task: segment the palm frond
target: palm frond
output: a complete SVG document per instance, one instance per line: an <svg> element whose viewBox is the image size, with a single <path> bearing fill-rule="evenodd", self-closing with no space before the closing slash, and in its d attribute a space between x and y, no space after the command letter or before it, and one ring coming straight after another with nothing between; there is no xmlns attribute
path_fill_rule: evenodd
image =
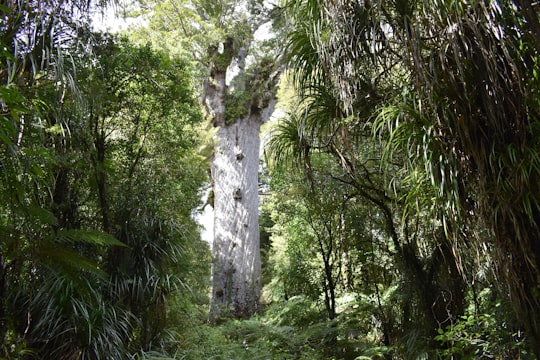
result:
<svg viewBox="0 0 540 360"><path fill-rule="evenodd" d="M277 125L271 130L270 139L268 143L268 151L275 164L281 164L290 163L301 166L308 155L311 147L309 140L303 132L303 117L292 114L291 113L289 116L278 121Z"/></svg>

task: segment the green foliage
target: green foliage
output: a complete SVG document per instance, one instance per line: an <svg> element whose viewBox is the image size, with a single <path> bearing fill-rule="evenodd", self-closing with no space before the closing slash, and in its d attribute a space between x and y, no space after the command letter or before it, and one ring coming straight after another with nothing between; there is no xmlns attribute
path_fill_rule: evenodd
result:
<svg viewBox="0 0 540 360"><path fill-rule="evenodd" d="M525 332L517 326L517 322L511 311L511 305L507 299L499 297L493 289L485 288L475 294L472 290L470 294L474 300L463 315L452 324L442 329L438 328L438 335L434 338L441 344L440 357L448 359L458 356L464 358L502 358L506 357L515 358L531 359L535 358L527 348L527 337Z"/></svg>
<svg viewBox="0 0 540 360"><path fill-rule="evenodd" d="M367 340L354 324L343 320L355 316L350 312L344 312L344 318L333 322L326 322L323 314L308 297L294 297L288 301L272 305L264 316L246 320L228 320L219 325L209 326L203 323L203 319L190 318L190 332L178 332L177 346L169 357L155 357L149 356L144 358L201 359L305 359L349 359L364 358L381 359L390 352L387 347L374 345L371 341Z"/></svg>
<svg viewBox="0 0 540 360"><path fill-rule="evenodd" d="M233 92L228 94L226 98L225 105L226 109L225 112L226 124L230 125L239 119L242 118L248 114L250 110L250 93L245 90L236 90Z"/></svg>
<svg viewBox="0 0 540 360"><path fill-rule="evenodd" d="M277 326L290 326L292 331L295 328L306 327L318 323L322 316L313 299L303 295L298 295L290 298L283 302L277 302L268 308L265 315L270 319L271 323Z"/></svg>
<svg viewBox="0 0 540 360"><path fill-rule="evenodd" d="M252 32L269 14L262 1L141 1L143 13L150 9L149 26L131 37L144 44L88 31L84 16L89 2L48 0L1 4L0 68L0 295L0 357L12 359L40 358L235 359L534 358L531 348L538 353L538 236L539 198L536 190L540 171L538 118L540 111L538 4L521 1L423 2L328 2L316 0L289 1L271 14L286 38L255 44ZM206 160L196 153L202 116L193 90L208 73L226 69L244 46L252 56L242 74L233 80L225 97L225 125L265 108L274 95L272 86L281 65L270 56L284 42L296 93L282 92L289 114L272 128L266 188L272 195L264 202L265 314L243 321L228 319L213 327L206 323L210 254L191 215L200 204L199 188L206 179Z"/></svg>
<svg viewBox="0 0 540 360"><path fill-rule="evenodd" d="M268 55L257 55L257 61L252 64L245 72L236 76L230 88L231 90L227 91L225 101L225 117L227 126L231 124L247 115L257 113L264 109L273 98L275 90L275 86L273 78L277 78L279 72L277 68L279 62Z"/></svg>
<svg viewBox="0 0 540 360"><path fill-rule="evenodd" d="M441 358L450 359L457 357L475 359L484 358L505 357L534 358L531 356L527 356L528 352L523 349L524 343L523 334L519 331L514 334L507 333L498 328L500 324L494 316L489 314L480 314L477 316L463 316L453 325L446 328L445 330L439 328L439 335L434 338L441 343L446 349L440 351ZM502 339L501 335L507 335Z"/></svg>
<svg viewBox="0 0 540 360"><path fill-rule="evenodd" d="M299 170L310 191L301 192L303 197L311 196L317 206L308 207L315 226L311 227L315 235L336 225L337 219L326 226L336 198L327 196L327 189L338 193L339 185L347 184L352 207L373 237L379 238L371 260L369 248L360 246L362 236L351 242L360 256L354 259L350 246L342 257L342 263L355 263L353 274L369 269L368 276L354 284L360 293L383 292L396 283L404 296L394 298L392 307L379 306L378 319L382 322L387 343L400 344L395 353L408 358L415 356L434 356L441 343L433 340L437 328L459 323L470 300L464 295L484 272L486 263L495 263L499 277L509 285L497 295L504 299L508 290L518 317L527 328L529 337L523 343L537 348L538 320L538 254L533 249L536 242L538 213L534 194L537 144L534 128L538 114L537 101L538 85L532 65L538 63L538 20L534 6L504 2L476 1L466 6L455 2L383 2L376 5L360 1L328 2L307 0L286 2L288 61L300 99L297 110L278 125L271 141L275 163L291 163L284 172ZM292 217L303 218L306 213L291 211L281 226L293 229ZM494 332L503 338L514 330L498 327ZM499 319L515 324L509 311ZM311 234L305 229L299 233L307 239ZM298 242L298 238L287 236L289 242ZM338 247L340 240L326 243ZM345 235L352 227L346 221ZM284 183L295 189L295 182ZM337 282L343 286L345 275ZM326 163L316 163L326 157Z"/></svg>
<svg viewBox="0 0 540 360"><path fill-rule="evenodd" d="M19 60L28 55L28 64L33 64L32 55L6 46L1 58L10 66L0 74L9 80L1 91L0 163L3 178L0 189L0 357L21 358L29 354L38 358L127 358L143 350L161 349L167 326L167 299L173 296L182 297L190 291L200 296L208 270L199 260L208 257L206 245L199 240L197 226L191 218L192 211L199 206L198 189L206 179L204 159L195 153L198 143L196 128L202 119L199 107L191 89L191 73L185 62L172 58L147 46L135 46L125 39L80 30L78 39L72 38L73 33L57 31L68 40L60 47L52 41L51 53L69 51L72 69L61 68L59 59L43 60L44 68L33 67L31 72L10 72L20 66ZM12 44L16 39L2 39L2 44Z"/></svg>
<svg viewBox="0 0 540 360"><path fill-rule="evenodd" d="M36 289L30 302L29 313L33 318L29 320L30 332L28 338L29 345L42 357L56 358L77 356L83 359L98 358L106 354L119 359L125 358L128 351L125 341L132 334L134 323L133 315L116 307L105 299L96 285L96 281L86 274L74 281L60 273L52 273L42 280L41 285Z"/></svg>
<svg viewBox="0 0 540 360"><path fill-rule="evenodd" d="M517 325L518 323L512 314L510 302L505 297L501 297L494 289L484 288L479 291L473 288L468 295L473 300L463 315L453 323L443 329L438 328L438 334L435 338L441 345L440 356L447 359L459 356L465 358L502 358L506 357L527 359L534 357L527 348L526 333Z"/></svg>

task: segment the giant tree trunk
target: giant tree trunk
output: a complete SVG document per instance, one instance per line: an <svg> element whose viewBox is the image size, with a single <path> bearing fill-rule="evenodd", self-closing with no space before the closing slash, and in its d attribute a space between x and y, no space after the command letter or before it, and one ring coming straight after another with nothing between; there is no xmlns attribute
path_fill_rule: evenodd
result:
<svg viewBox="0 0 540 360"><path fill-rule="evenodd" d="M214 126L218 128L212 171L214 190L214 228L212 282L210 320L214 321L222 316L232 316L238 318L248 317L260 310L259 300L261 287L260 240L258 214L258 175L260 139L259 135L260 127L272 112L275 104L275 95L279 74L273 62L260 63L247 71L244 67L249 44L240 47L233 38L228 37L220 50L215 50L213 63L210 72L211 77L205 85L204 91L205 101ZM226 81L228 70L234 67L236 75L232 82L234 86L229 87ZM227 109L228 105L235 108Z"/></svg>
<svg viewBox="0 0 540 360"><path fill-rule="evenodd" d="M212 307L210 317L214 319L221 314L239 317L248 317L260 310L259 299L261 284L260 239L258 215L258 173L261 117L257 115L249 115L230 125L221 126L218 130L212 173L214 184L214 242L213 251L214 257L212 287Z"/></svg>

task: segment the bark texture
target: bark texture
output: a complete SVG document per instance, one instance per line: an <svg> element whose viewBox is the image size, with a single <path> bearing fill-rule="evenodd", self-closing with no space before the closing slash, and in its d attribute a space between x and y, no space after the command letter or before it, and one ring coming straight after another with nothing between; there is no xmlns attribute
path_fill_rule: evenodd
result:
<svg viewBox="0 0 540 360"><path fill-rule="evenodd" d="M214 182L214 244L213 248L214 260L212 287L212 301L211 318L215 319L220 315L232 315L239 318L248 317L260 310L259 299L261 284L260 241L258 214L258 172L260 140L259 135L261 123L260 116L251 115L240 119L228 126L223 126L218 129L212 174Z"/></svg>
<svg viewBox="0 0 540 360"><path fill-rule="evenodd" d="M250 69L246 69L245 60L251 44L228 38L220 46L211 50L212 65L210 71L210 78L206 83L204 89L205 104L214 126L218 128L212 171L214 187L214 228L212 282L210 320L214 321L223 316L232 316L238 318L246 318L260 311L259 301L261 286L260 237L258 215L258 175L260 139L259 134L262 123L268 119L276 102L275 97L280 71L277 62L269 61L262 62ZM227 81L228 72L235 74L229 85Z"/></svg>

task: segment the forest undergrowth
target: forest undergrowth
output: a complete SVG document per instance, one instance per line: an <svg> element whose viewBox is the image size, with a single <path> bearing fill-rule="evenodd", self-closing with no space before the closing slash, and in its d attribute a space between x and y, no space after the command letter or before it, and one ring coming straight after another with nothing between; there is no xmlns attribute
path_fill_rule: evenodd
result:
<svg viewBox="0 0 540 360"><path fill-rule="evenodd" d="M218 360L241 359L251 360L260 359L332 360L405 359L536 359L528 350L522 334L512 333L504 322L510 305L498 302L490 309L476 309L485 312L480 314L472 308L452 326L438 330L439 335L433 339L436 346L428 348L424 339L419 339L419 332L409 329L391 345L385 345L385 335L375 314L377 305L374 298L352 293L347 293L338 298L338 316L328 321L322 301L316 301L306 296L296 296L267 305L263 314L242 320L230 318L224 319L212 324L207 323L207 312L177 314L180 326L177 332L171 332L170 347L166 356L161 353L143 353L145 359L214 359ZM395 287L393 292L386 294L388 302L397 300L398 294ZM493 295L489 289L485 289L479 296L488 297Z"/></svg>

